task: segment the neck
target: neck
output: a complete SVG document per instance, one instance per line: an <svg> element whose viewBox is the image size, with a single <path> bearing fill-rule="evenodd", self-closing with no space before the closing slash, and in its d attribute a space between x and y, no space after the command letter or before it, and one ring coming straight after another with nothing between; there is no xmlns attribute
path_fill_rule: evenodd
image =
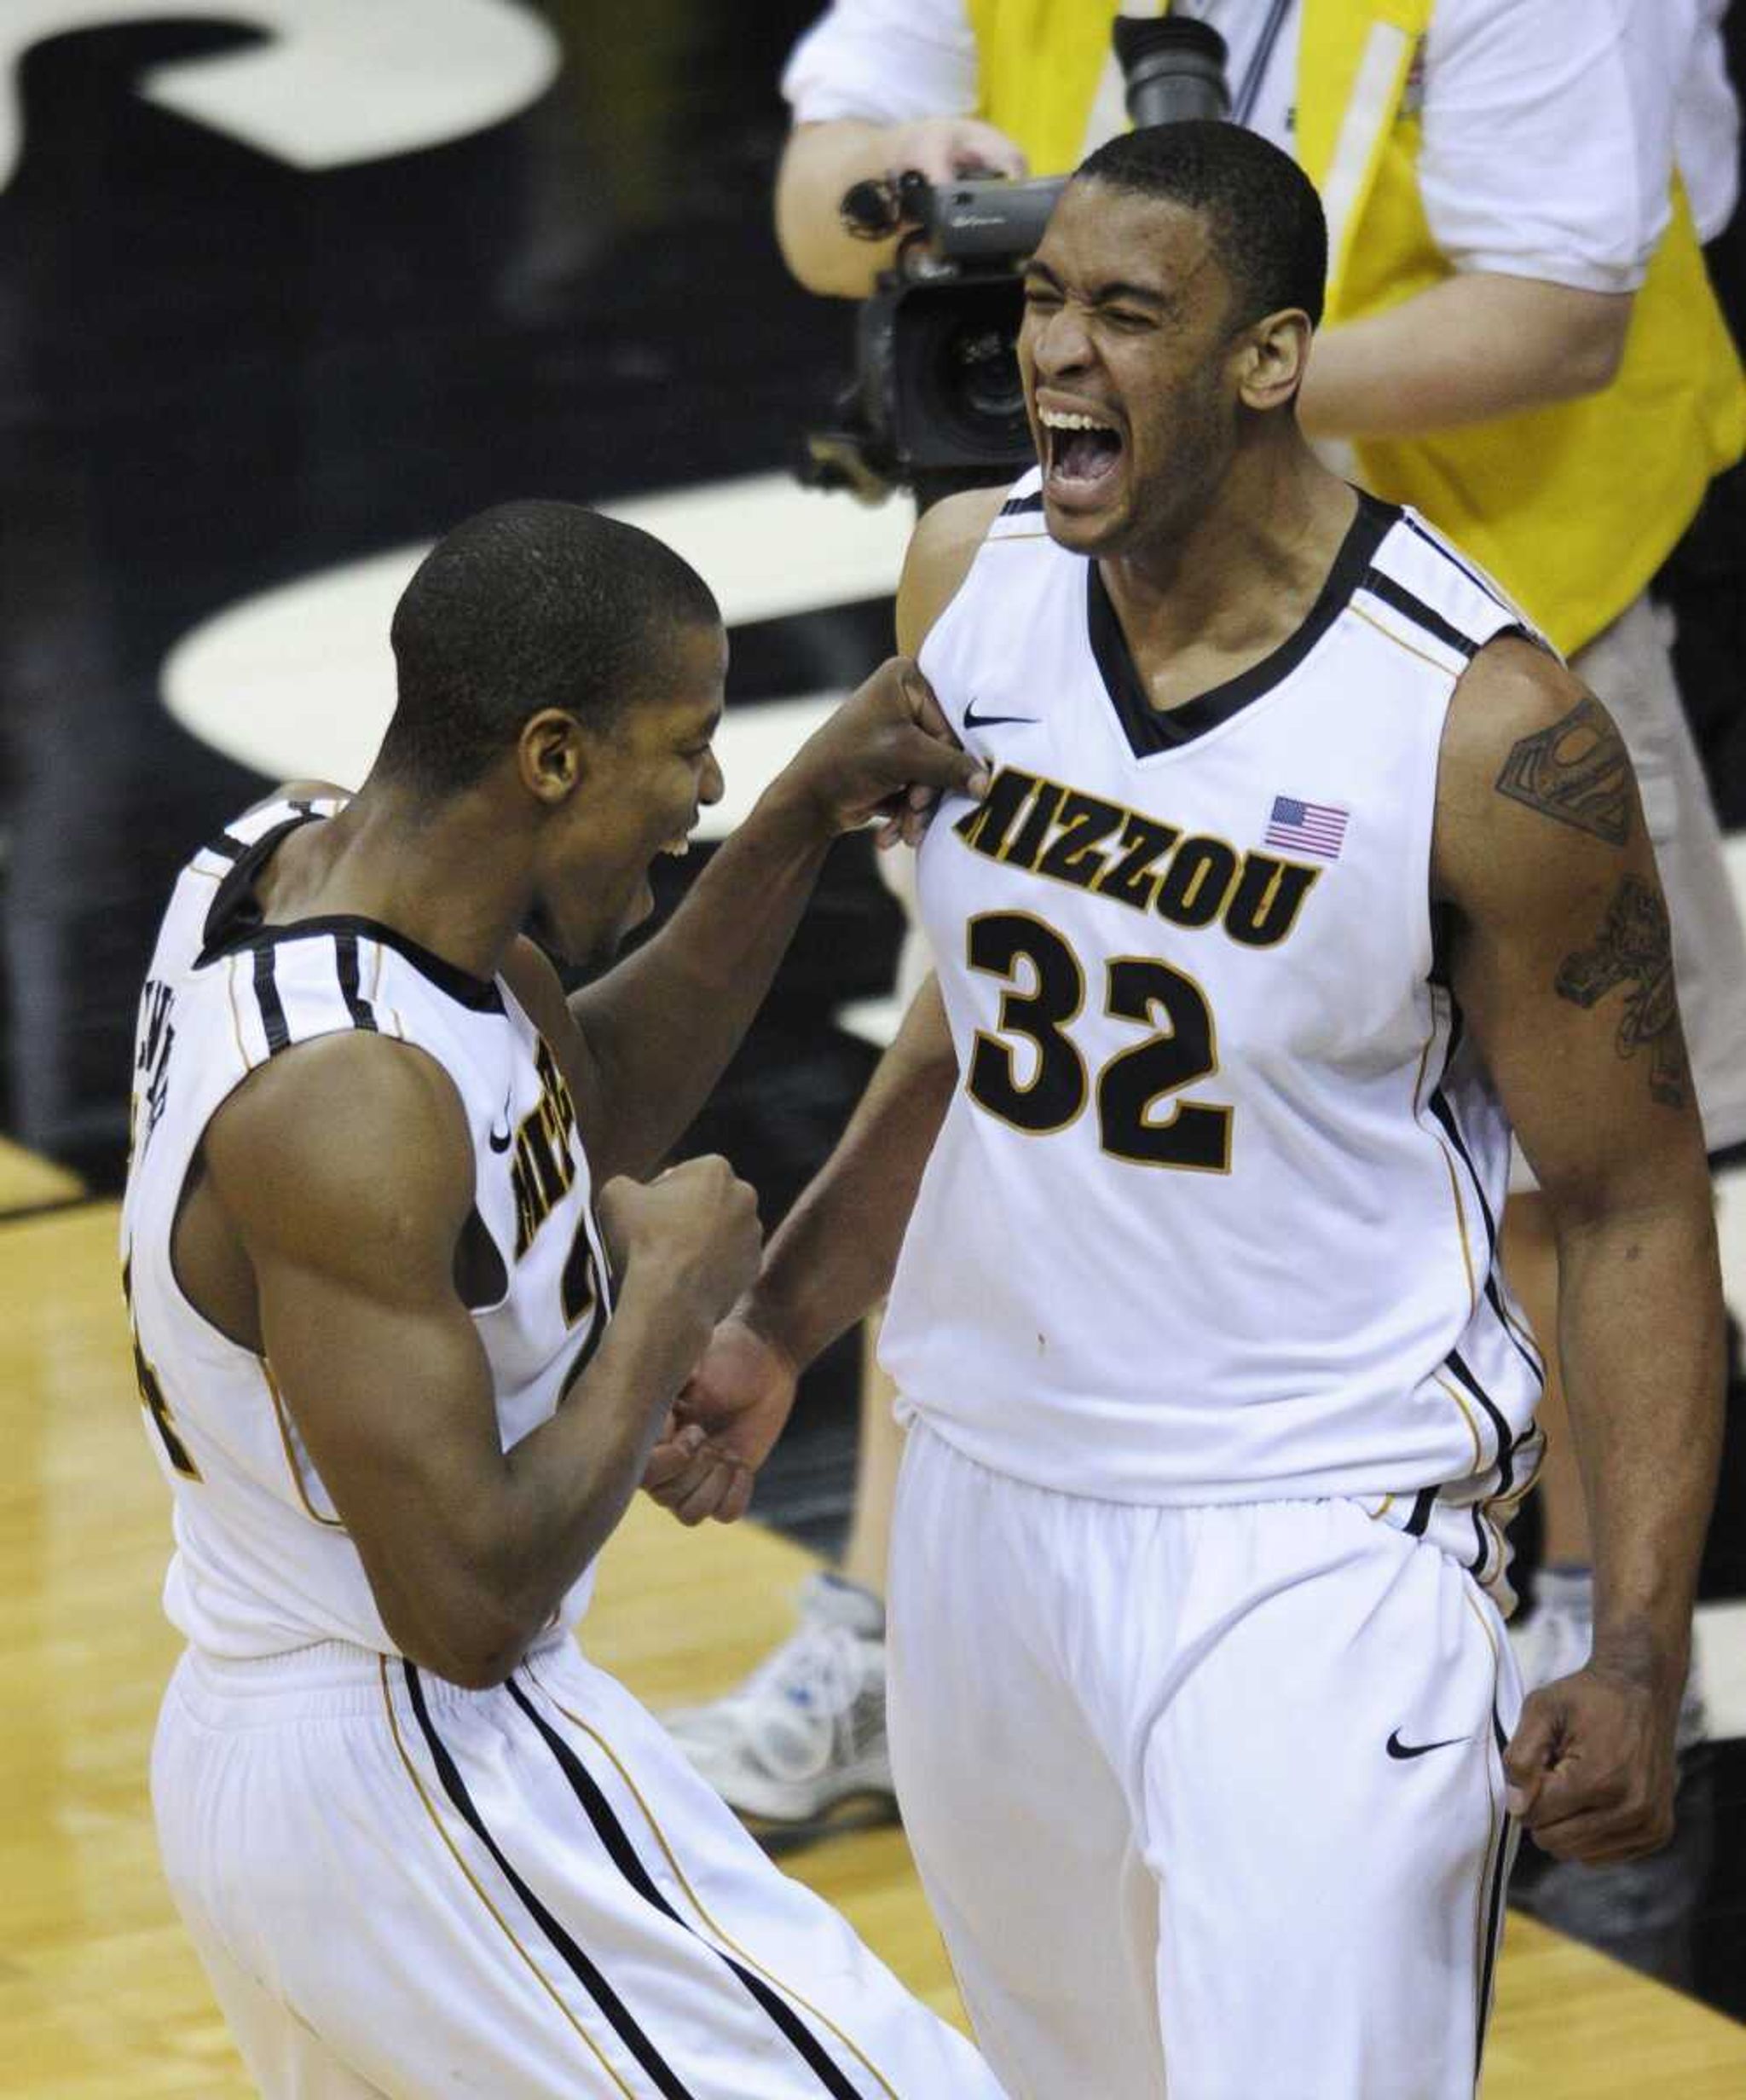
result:
<svg viewBox="0 0 1746 2100"><path fill-rule="evenodd" d="M507 824L499 800L483 785L434 802L373 772L355 797L332 819L293 832L264 870L258 893L265 917L277 923L327 915L359 916L388 926L470 975L489 981L502 968L532 902L526 853Z"/></svg>
<svg viewBox="0 0 1746 2100"><path fill-rule="evenodd" d="M1356 510L1350 487L1325 467L1293 431L1288 442L1240 450L1211 500L1137 546L1100 562L1102 577L1138 666L1163 663L1191 646L1220 655L1240 655L1281 641L1301 622L1324 581Z"/></svg>

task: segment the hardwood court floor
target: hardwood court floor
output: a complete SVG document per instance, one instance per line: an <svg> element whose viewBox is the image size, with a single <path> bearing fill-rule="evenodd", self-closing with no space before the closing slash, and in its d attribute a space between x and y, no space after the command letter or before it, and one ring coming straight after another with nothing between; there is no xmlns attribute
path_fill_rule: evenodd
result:
<svg viewBox="0 0 1746 2100"><path fill-rule="evenodd" d="M156 1698L176 1646L157 1605L167 1536L166 1501L141 1430L115 1277L113 1206L94 1203L0 1225L0 2100L240 2100L249 2088L171 1912L155 1862L144 1782ZM1488 2100L1720 2100L1746 2092L1746 2029L1518 1917L1510 1923L1486 2087ZM808 1563L798 1548L750 1525L686 1535L639 1501L608 1553L588 1629L590 1651L653 1705L708 1694L747 1669L789 1623L789 1594ZM848 1835L787 1862L850 1915L865 1938L931 2004L957 2016L948 1970L896 1829Z"/></svg>

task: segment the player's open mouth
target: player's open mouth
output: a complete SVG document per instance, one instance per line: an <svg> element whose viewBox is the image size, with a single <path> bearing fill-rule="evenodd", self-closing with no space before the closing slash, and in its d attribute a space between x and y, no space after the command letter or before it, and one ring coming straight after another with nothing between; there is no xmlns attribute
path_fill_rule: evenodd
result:
<svg viewBox="0 0 1746 2100"><path fill-rule="evenodd" d="M1124 448L1120 431L1113 422L1091 411L1039 406L1038 414L1044 436L1044 483L1050 496L1070 503L1097 499L1117 472Z"/></svg>

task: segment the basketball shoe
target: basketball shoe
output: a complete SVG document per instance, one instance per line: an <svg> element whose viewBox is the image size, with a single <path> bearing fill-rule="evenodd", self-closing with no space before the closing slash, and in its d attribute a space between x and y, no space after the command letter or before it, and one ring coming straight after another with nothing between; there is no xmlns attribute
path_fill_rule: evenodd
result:
<svg viewBox="0 0 1746 2100"><path fill-rule="evenodd" d="M876 1594L836 1574L820 1571L807 1577L799 1594L801 1621L798 1629L739 1685L717 1701L668 1712L661 1718L695 1768L744 1819L781 1827L821 1822L842 1805L856 1800L886 1815L894 1807L886 1728L883 1605Z"/></svg>

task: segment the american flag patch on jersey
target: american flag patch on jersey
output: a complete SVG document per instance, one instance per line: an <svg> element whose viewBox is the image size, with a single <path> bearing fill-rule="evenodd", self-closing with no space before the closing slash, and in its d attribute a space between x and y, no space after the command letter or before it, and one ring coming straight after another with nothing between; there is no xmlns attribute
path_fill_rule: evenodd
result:
<svg viewBox="0 0 1746 2100"><path fill-rule="evenodd" d="M1350 813L1338 807L1279 795L1275 798L1263 843L1293 851L1306 852L1332 859L1339 856Z"/></svg>

